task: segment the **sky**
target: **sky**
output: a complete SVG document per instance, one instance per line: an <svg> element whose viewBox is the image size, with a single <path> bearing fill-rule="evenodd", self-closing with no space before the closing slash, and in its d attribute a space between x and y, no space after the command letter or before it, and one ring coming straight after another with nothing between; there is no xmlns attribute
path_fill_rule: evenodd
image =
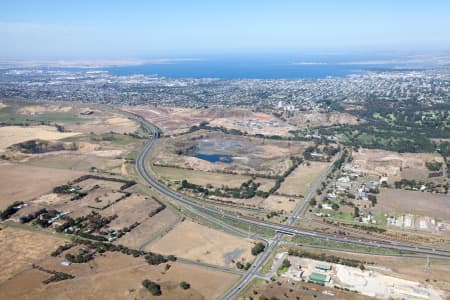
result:
<svg viewBox="0 0 450 300"><path fill-rule="evenodd" d="M446 0L316 0L312 1L296 0L224 0L220 1L180 0L143 1L131 0L124 1L82 0L0 0L0 59L62 59L66 58L83 59L120 59L162 57L193 57L208 54L239 54L321 52L381 51L450 50L450 1Z"/></svg>

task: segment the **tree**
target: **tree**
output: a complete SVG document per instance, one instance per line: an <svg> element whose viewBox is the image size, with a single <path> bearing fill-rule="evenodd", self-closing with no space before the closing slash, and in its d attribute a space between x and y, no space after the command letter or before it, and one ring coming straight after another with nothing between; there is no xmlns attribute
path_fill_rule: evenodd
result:
<svg viewBox="0 0 450 300"><path fill-rule="evenodd" d="M185 290L190 288L190 284L184 281L183 280L180 284L180 286L182 289L186 289Z"/></svg>
<svg viewBox="0 0 450 300"><path fill-rule="evenodd" d="M147 279L145 279L142 283L142 284L146 289L150 291L150 293L154 296L159 296L162 294L160 285Z"/></svg>
<svg viewBox="0 0 450 300"><path fill-rule="evenodd" d="M265 247L265 246L262 242L258 242L251 250L252 255L256 256L260 253L264 251Z"/></svg>
<svg viewBox="0 0 450 300"><path fill-rule="evenodd" d="M317 203L316 199L313 197L310 201L310 205L313 206L315 206Z"/></svg>
<svg viewBox="0 0 450 300"><path fill-rule="evenodd" d="M339 209L339 205L335 203L332 203L331 208L332 206L332 209L337 211Z"/></svg>
<svg viewBox="0 0 450 300"><path fill-rule="evenodd" d="M290 261L288 260L290 259L284 259L282 263L282 267L285 268L289 268L291 265Z"/></svg>
<svg viewBox="0 0 450 300"><path fill-rule="evenodd" d="M358 207L356 205L354 208L354 217L357 218L360 216L360 212Z"/></svg>
<svg viewBox="0 0 450 300"><path fill-rule="evenodd" d="M372 207L373 205L374 207L377 202L377 197L374 195L370 195L369 193L368 198L368 200L372 202Z"/></svg>
<svg viewBox="0 0 450 300"><path fill-rule="evenodd" d="M177 260L176 256L172 255L168 255L167 258L169 261L176 261Z"/></svg>

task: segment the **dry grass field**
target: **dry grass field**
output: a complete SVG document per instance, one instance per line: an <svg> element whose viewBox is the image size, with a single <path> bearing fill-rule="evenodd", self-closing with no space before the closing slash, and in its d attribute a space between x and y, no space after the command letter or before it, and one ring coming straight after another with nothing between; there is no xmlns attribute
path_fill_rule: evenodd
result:
<svg viewBox="0 0 450 300"><path fill-rule="evenodd" d="M132 133L136 131L139 127L137 123L127 118L115 113L106 112L101 110L95 110L94 114L89 116L83 116L84 122L75 125L71 124L67 125L68 130L76 130L80 132L87 133L102 134L111 132L120 133Z"/></svg>
<svg viewBox="0 0 450 300"><path fill-rule="evenodd" d="M443 220L450 221L450 196L448 195L414 191L408 191L397 189L392 189L382 188L377 198L377 208L385 212L408 213L436 217Z"/></svg>
<svg viewBox="0 0 450 300"><path fill-rule="evenodd" d="M71 212L70 216L75 218L76 217L88 214L95 209L101 209L109 204L114 202L125 195L118 191L123 184L124 183L93 179L88 179L74 185L81 188L81 191L85 192L88 194L81 199L76 201L70 201L70 198L74 195L48 193L36 198L29 202L29 206L21 210L17 213L18 217L34 212L42 208L50 209L54 209L65 212ZM57 185L67 184L70 180L68 180ZM127 197L120 202L128 200Z"/></svg>
<svg viewBox="0 0 450 300"><path fill-rule="evenodd" d="M5 126L0 128L0 151L4 150L8 147L15 144L30 140L38 139L52 141L61 139L81 134L78 132L59 132L56 127L50 126L29 126L25 127L15 126Z"/></svg>
<svg viewBox="0 0 450 300"><path fill-rule="evenodd" d="M118 218L114 219L108 226L116 230L124 228L129 226L137 222L141 223L148 219L150 213L154 211L162 205L152 199L135 194L132 195L102 211L101 215L107 216L117 214Z"/></svg>
<svg viewBox="0 0 450 300"><path fill-rule="evenodd" d="M54 154L52 153L48 155L46 154L32 157L27 160L26 163L28 165L40 167L45 167L57 169L64 169L75 170L83 172L88 172L93 167L99 170L109 171L119 167L122 165L122 159L115 157L104 157L91 154L64 153Z"/></svg>
<svg viewBox="0 0 450 300"><path fill-rule="evenodd" d="M29 115L31 115L49 112L69 112L74 111L74 107L63 104L53 104L47 103L49 104L33 105L29 105L21 107L16 111L20 114Z"/></svg>
<svg viewBox="0 0 450 300"><path fill-rule="evenodd" d="M119 239L114 243L137 249L144 247L150 243L154 240L159 238L165 235L169 231L171 227L176 225L176 223L180 221L180 217L167 208L152 217L144 219L139 226L135 228Z"/></svg>
<svg viewBox="0 0 450 300"><path fill-rule="evenodd" d="M152 170L161 178L166 181L173 182L177 181L181 181L185 179L192 183L200 185L205 186L209 184L215 187L219 188L223 185L233 188L239 187L244 182L248 181L252 177L248 176L227 174L215 173L193 170L166 167L152 166Z"/></svg>
<svg viewBox="0 0 450 300"><path fill-rule="evenodd" d="M277 195L270 195L268 198L264 199L260 205L260 207L264 208L265 210L274 211L278 211L283 210L286 212L292 212L299 202L299 201L303 201L298 198L294 197L289 197Z"/></svg>
<svg viewBox="0 0 450 300"><path fill-rule="evenodd" d="M0 209L3 209L15 201L26 201L37 198L42 195L49 193L53 188L55 186L63 184L84 174L80 172L69 170L64 170L30 166L5 163L0 163Z"/></svg>
<svg viewBox="0 0 450 300"><path fill-rule="evenodd" d="M50 258L39 263L45 268L72 274L76 278L46 285L40 282L50 276L43 277L41 272L34 270L29 270L20 274L12 280L0 285L0 291L3 299L132 299L154 299L148 291L143 288L142 283L143 279L149 279L161 285L162 295L157 299L216 299L228 289L237 279L236 275L221 272L196 266L171 261L169 270L165 269L166 263L158 266L152 266L148 264L141 258L135 258L119 253L107 253L96 257L94 261L83 264L76 264L66 267L60 265L61 258ZM188 281L191 285L190 289L184 290L179 287L180 281Z"/></svg>
<svg viewBox="0 0 450 300"><path fill-rule="evenodd" d="M0 296L2 293L1 284L20 272L26 269L30 269L32 263L37 263L45 258L60 245L64 244L65 240L51 236L28 231L19 230L8 227L4 229L0 230L0 266Z"/></svg>
<svg viewBox="0 0 450 300"><path fill-rule="evenodd" d="M147 247L146 250L161 253L171 253L181 257L202 262L219 265L232 267L235 265L231 260L250 262L253 258L250 251L252 244L249 240L242 239L223 232L206 227L190 221L184 221L178 225L166 235L159 240Z"/></svg>
<svg viewBox="0 0 450 300"><path fill-rule="evenodd" d="M311 186L321 175L326 169L329 165L329 163L317 162L310 162L310 165L302 164L294 170L294 172L287 177L282 184L277 193L297 196L303 196Z"/></svg>
<svg viewBox="0 0 450 300"><path fill-rule="evenodd" d="M311 283L287 283L286 280L280 280L285 284L279 285L275 282L266 283L262 281L258 280L257 283L252 284L243 295L241 295L236 299L243 300L247 300L251 297L257 300L260 294L270 299L274 297L278 299L291 299L314 300L328 300L332 299L345 300L368 300L367 296L359 295L355 293L345 292L330 288L323 288ZM321 292L326 290L334 296L326 295ZM257 291L256 297L253 291Z"/></svg>
<svg viewBox="0 0 450 300"><path fill-rule="evenodd" d="M137 123L117 113L111 111L101 106L90 106L79 104L73 104L69 105L65 104L49 103L44 102L39 105L27 104L16 105L15 113L26 116L35 117L44 116L50 114L58 119L58 115L59 117L70 115L77 118L78 122L65 122L63 117L57 122L65 126L66 130L76 132L101 134L110 132L123 133L135 132L139 127ZM92 112L89 114L83 114L87 112Z"/></svg>

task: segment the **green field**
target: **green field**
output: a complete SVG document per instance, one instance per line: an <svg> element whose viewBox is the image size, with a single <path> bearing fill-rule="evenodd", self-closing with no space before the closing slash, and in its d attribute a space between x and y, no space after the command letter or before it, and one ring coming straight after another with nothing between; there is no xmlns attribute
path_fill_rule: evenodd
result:
<svg viewBox="0 0 450 300"><path fill-rule="evenodd" d="M85 121L84 119L73 113L59 112L49 112L36 114L32 115L28 115L18 114L14 108L10 107L7 107L0 110L0 123L3 123L13 125L19 125L43 123L47 124L50 123L61 123L72 124L81 123Z"/></svg>
<svg viewBox="0 0 450 300"><path fill-rule="evenodd" d="M110 142L111 144L124 146L133 143L140 142L144 142L145 140L134 137L134 136L117 133L111 133L97 134L89 133L91 134L78 135L60 140L66 142L83 141L93 143Z"/></svg>
<svg viewBox="0 0 450 300"><path fill-rule="evenodd" d="M355 252L375 254L386 255L390 255L390 254L394 255L404 253L398 250L378 248L374 247L370 247L358 246L344 243L340 243L331 241L328 241L324 239L320 239L304 236L297 236L290 238L285 238L296 244L300 246L307 246L318 247L328 249L350 251Z"/></svg>

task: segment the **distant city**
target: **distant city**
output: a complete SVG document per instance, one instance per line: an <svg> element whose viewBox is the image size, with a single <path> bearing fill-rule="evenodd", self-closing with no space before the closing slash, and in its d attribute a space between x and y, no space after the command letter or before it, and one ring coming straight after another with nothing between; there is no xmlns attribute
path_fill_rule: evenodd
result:
<svg viewBox="0 0 450 300"><path fill-rule="evenodd" d="M363 74L317 79L225 79L203 78L169 78L146 75L138 75L118 76L103 70L28 68L11 68L0 70L0 98L20 98L38 100L76 101L90 103L140 105L147 104L165 106L177 106L193 108L212 106L229 107L233 106L267 108L277 108L288 111L318 109L326 105L327 100L339 100L341 104L360 103L374 98L406 102L410 100L426 105L444 103L449 100L450 86L450 69L446 67L410 70L408 69L368 71Z"/></svg>

